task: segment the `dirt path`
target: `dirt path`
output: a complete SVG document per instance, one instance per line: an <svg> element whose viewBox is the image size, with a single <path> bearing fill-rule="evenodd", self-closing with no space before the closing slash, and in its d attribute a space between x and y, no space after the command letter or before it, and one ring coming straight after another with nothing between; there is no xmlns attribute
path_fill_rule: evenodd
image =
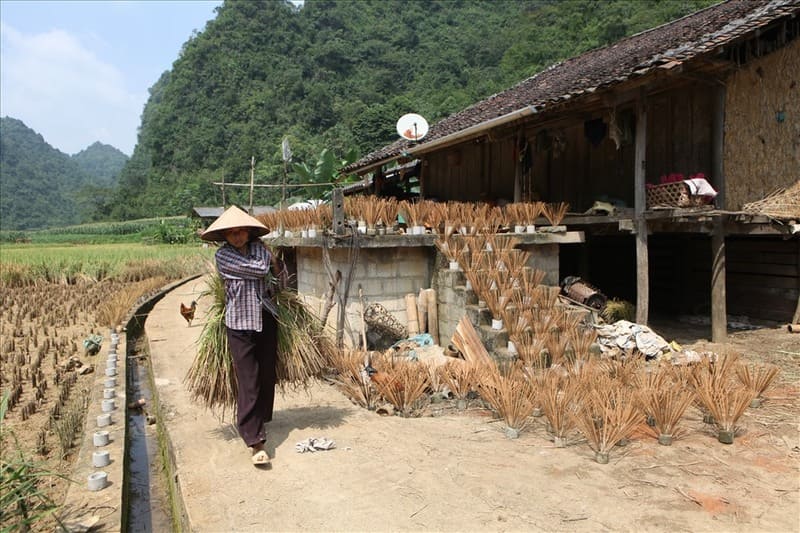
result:
<svg viewBox="0 0 800 533"><path fill-rule="evenodd" d="M554 448L539 418L517 439L510 441L488 411L476 407L460 412L433 404L430 416L421 418L384 417L357 407L328 384L317 384L308 391L278 395L275 418L268 426L268 444L274 457L271 470L256 470L232 426L191 402L182 381L193 359L208 302L198 298L203 284L194 282L176 289L155 306L146 323L157 387L174 450L178 478L192 529L196 531L432 531L508 530L547 531L647 530L652 531L798 531L800 527L800 434L798 430L797 356L783 361L796 367L791 382L782 381L765 408L749 411L742 423L744 430L732 446L719 444L694 410L689 415L687 435L670 447L660 446L651 437L643 435L614 450L609 465L597 465L587 444L578 442L564 449ZM295 443L307 438L325 436L337 442L334 450L303 454L295 452ZM178 312L179 302L199 301L198 318L190 328ZM786 342L799 353L800 337L784 333Z"/></svg>

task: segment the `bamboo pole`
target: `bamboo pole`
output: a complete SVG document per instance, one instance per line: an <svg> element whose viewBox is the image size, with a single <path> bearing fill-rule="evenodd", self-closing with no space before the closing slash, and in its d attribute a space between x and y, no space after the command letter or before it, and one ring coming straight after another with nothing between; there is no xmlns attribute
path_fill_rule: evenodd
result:
<svg viewBox="0 0 800 533"><path fill-rule="evenodd" d="M424 289L421 288L417 300L417 312L418 322L420 333L425 333L429 332L428 325L428 308L426 299L427 295Z"/></svg>
<svg viewBox="0 0 800 533"><path fill-rule="evenodd" d="M407 312L407 327L409 336L417 335L419 332L419 326L417 309L416 298L414 294L408 294L405 296Z"/></svg>
<svg viewBox="0 0 800 533"><path fill-rule="evenodd" d="M435 289L425 289L426 296L428 323L428 331L431 335L435 344L440 345L439 331L437 294Z"/></svg>

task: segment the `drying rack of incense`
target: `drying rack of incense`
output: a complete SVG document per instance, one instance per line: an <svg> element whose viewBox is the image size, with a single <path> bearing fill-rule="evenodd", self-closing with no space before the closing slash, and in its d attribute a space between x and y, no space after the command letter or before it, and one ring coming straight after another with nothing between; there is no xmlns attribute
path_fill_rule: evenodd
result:
<svg viewBox="0 0 800 533"><path fill-rule="evenodd" d="M274 230L267 236L273 246L336 246L337 240L358 234L361 247L433 246L442 238L495 233L515 235L520 245L553 243L560 244L583 242L582 232L568 232L561 223L567 213L568 205L564 203L526 202L509 204L503 207L483 203L461 202L435 202L430 200L406 201L370 196L355 196L336 199L331 203L304 210L283 210L259 216L260 220Z"/></svg>

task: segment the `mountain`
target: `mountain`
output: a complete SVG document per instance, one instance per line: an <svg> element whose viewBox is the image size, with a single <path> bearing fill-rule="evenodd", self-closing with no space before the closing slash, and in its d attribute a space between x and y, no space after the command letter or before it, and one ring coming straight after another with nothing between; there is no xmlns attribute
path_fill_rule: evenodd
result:
<svg viewBox="0 0 800 533"><path fill-rule="evenodd" d="M118 155L128 160L122 153L112 147L96 144L72 158L49 145L42 136L26 126L22 121L9 117L1 117L0 122L0 229L7 230L35 229L82 223L96 219L109 199L115 183L113 172L115 167L119 171L125 163Z"/></svg>
<svg viewBox="0 0 800 533"><path fill-rule="evenodd" d="M186 213L195 205L218 204L222 195L213 182L242 183L249 181L251 158L255 159L255 181L259 184L280 184L286 170L281 155L282 139L289 139L295 161L312 165L324 148L341 157L353 148L362 154L396 139L395 121L406 112L420 113L432 123L524 79L554 63L708 6L716 0L414 0L306 0L301 7L284 0L226 0L216 11L216 17L184 44L179 57L152 87L142 115L137 145L120 178L111 213L115 219ZM258 189L257 203L277 203L279 189ZM227 201L247 202L247 189L226 188ZM289 183L300 178L289 173Z"/></svg>
<svg viewBox="0 0 800 533"><path fill-rule="evenodd" d="M95 179L95 184L103 186L115 187L120 173L129 159L124 153L110 145L103 144L99 142L95 142L91 146L72 156L72 159L86 174Z"/></svg>

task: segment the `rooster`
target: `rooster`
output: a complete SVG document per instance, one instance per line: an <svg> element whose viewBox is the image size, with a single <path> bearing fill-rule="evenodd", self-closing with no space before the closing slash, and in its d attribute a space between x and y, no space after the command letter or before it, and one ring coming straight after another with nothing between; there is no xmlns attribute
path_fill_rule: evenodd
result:
<svg viewBox="0 0 800 533"><path fill-rule="evenodd" d="M385 387L392 386L398 391L402 391L404 388L402 383L389 373L375 369L371 364L369 353L365 355L364 367L362 371L362 376L366 382L367 379L375 384L379 387Z"/></svg>
<svg viewBox="0 0 800 533"><path fill-rule="evenodd" d="M187 320L188 326L190 326L195 314L195 311L197 306L196 301L192 301L189 307L185 306L181 301L180 306L180 312L183 317Z"/></svg>

